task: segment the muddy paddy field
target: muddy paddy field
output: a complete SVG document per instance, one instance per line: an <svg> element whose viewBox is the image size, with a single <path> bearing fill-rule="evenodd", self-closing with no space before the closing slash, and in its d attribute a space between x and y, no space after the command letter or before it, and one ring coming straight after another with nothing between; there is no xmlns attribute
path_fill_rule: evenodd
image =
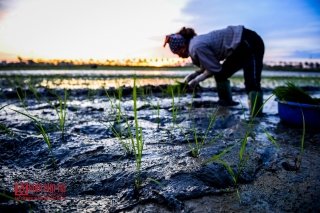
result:
<svg viewBox="0 0 320 213"><path fill-rule="evenodd" d="M180 77L137 77L135 88L133 78L116 77L64 76L57 77L12 75L1 77L0 116L0 212L215 212L320 212L320 129L306 128L304 135L302 126L291 126L280 121L275 97L271 97L274 87L283 85L285 80L293 81L314 97L320 97L319 77L311 77L263 78L262 83L265 101L269 98L264 107L262 116L251 121L248 109L247 98L241 77L232 78L233 99L242 103L232 107L219 107L214 81L208 81L195 91L176 85L175 80L182 81ZM27 201L13 201L12 198L23 200L32 199ZM28 190L20 188L28 184Z"/></svg>

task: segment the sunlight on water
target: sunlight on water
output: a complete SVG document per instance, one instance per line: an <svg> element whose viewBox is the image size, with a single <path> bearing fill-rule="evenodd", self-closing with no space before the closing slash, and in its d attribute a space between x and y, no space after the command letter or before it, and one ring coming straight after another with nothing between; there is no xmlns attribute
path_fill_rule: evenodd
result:
<svg viewBox="0 0 320 213"><path fill-rule="evenodd" d="M133 87L133 75L137 75L137 86L144 86L150 85L155 86L171 84L170 85L177 83L175 81L183 82L185 76L194 71L184 71L178 70L174 71L156 70L135 71L131 70L120 71L114 70L99 70L95 71L87 70L48 70L40 71L31 70L27 71L6 71L2 72L2 85L12 81L19 81L19 79L24 79L24 83L31 80L36 87L47 87L52 89L56 88L67 89L81 89L86 88L95 90L101 88L117 88L121 86L129 87ZM298 86L312 86L319 87L320 83L320 73L291 72L275 71L263 71L263 76L261 82L261 86L264 88L273 88L285 85L285 81L291 81ZM231 85L235 87L244 88L243 71L239 71L230 79ZM210 78L200 83L201 86L206 87L217 87L214 78Z"/></svg>
<svg viewBox="0 0 320 213"><path fill-rule="evenodd" d="M36 87L47 87L52 89L56 88L67 89L81 89L85 88L92 89L96 89L103 88L107 89L112 88L117 88L121 86L128 87L133 87L133 78L120 77L114 78L104 78L94 79L76 78L54 79L43 79L41 83L36 84ZM274 88L280 86L284 86L286 81L290 81L299 86L311 86L318 87L320 84L320 78L298 78L294 77L278 78L272 78L264 77L261 81L261 86L264 88ZM149 78L137 78L137 86L145 86L150 85L154 86L165 85L169 84L170 85L176 84L176 81L183 82L184 78L162 77L163 78L155 77ZM244 79L241 77L230 77L231 86L242 88L244 88ZM201 86L206 87L216 87L216 83L213 77L206 80L200 83Z"/></svg>
<svg viewBox="0 0 320 213"><path fill-rule="evenodd" d="M133 87L133 78L118 78L96 79L79 79L71 78L73 79L50 80L44 79L41 83L36 85L36 87L47 87L52 89L56 88L71 89L81 89L86 88L91 89L95 89L106 88L104 89L113 88L117 88L121 86L129 87ZM150 85L155 86L163 85L168 84L175 84L177 80L183 82L183 78L138 78L136 83L138 87Z"/></svg>

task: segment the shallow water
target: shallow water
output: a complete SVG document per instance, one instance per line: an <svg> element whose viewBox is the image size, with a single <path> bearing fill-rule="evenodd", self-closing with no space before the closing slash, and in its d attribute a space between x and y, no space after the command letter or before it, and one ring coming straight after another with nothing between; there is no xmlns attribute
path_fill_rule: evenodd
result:
<svg viewBox="0 0 320 213"><path fill-rule="evenodd" d="M320 185L319 158L320 132L309 128L305 137L305 151L300 171L293 171L294 160L299 154L301 143L302 131L301 127L293 127L282 123L277 114L277 104L272 97L264 107L264 116L256 119L251 130L254 134L248 137L245 152L248 160L239 177L237 186L233 181L231 175L223 165L217 161L202 165L203 162L231 147L236 146L220 158L231 166L234 172L238 172L240 145L236 145L244 136L247 129L246 124L249 117L247 103L247 96L243 88L233 88L233 98L244 104L231 107L220 107L217 103L218 99L214 88L205 88L192 98L191 90L172 99L171 94L166 94L167 88L163 86L144 87L145 94L140 91L138 98L138 122L143 134L144 144L141 171L142 184L137 198L134 188L134 178L137 173L135 158L127 155L120 141L111 130L110 126L116 124L119 131L129 132L126 119L134 135L134 117L132 95L132 88L122 88L122 97L120 103L113 95L117 95L117 90L108 89L112 99L107 98L104 90L96 90L88 96L88 89L76 89L68 90L66 132L65 137L61 139L61 132L54 127L51 122L41 121L48 133L57 165L56 171L47 161L50 154L47 146L31 119L14 112L13 109L25 112L13 88L4 88L0 98L2 105L10 104L0 111L0 122L11 130L14 135L1 133L0 138L1 190L14 197L14 182L40 183L63 183L67 185L66 201L32 201L36 212L54 211L73 212L194 212L236 211L269 212L319 211ZM57 123L57 113L47 102L47 98L57 104L57 98L41 86L37 91L42 99L36 100L31 91L27 90L27 98L23 101L28 113ZM195 129L198 138L204 137L213 114L219 110L197 159L190 154L190 146L195 146ZM24 205L3 199L0 202L0 210L7 212L17 209L26 210ZM278 142L280 150L270 141L263 128ZM309 92L316 96L320 96L319 87L309 88ZM271 94L270 88L263 88L265 101ZM119 120L117 107L119 103L122 112ZM163 184L164 188L147 178L151 178ZM220 134L220 137L211 144L207 143ZM130 144L130 138L124 135L123 140ZM62 96L64 91L56 89L57 95ZM242 204L237 197L236 189L238 188ZM178 110L174 119L173 108Z"/></svg>
<svg viewBox="0 0 320 213"><path fill-rule="evenodd" d="M0 74L12 76L10 75L35 76L54 76L58 75L79 76L117 76L117 77L130 75L145 76L151 76L155 77L164 76L178 76L182 77L189 74L194 71L176 70L175 71L169 70L93 70L35 70L12 70L8 71L2 70ZM300 71L302 72L294 71L295 72L289 71L278 71L262 70L263 76L268 76L268 77L272 76L293 77L293 76L298 77L320 77L320 72L310 72ZM241 70L233 74L236 76L243 76L243 71Z"/></svg>
<svg viewBox="0 0 320 213"><path fill-rule="evenodd" d="M51 70L35 71L29 70L27 71L1 71L0 84L2 90L13 85L19 85L26 88L26 83L31 82L36 87L45 87L53 89L59 88L62 89L82 89L87 88L93 90L103 88L107 89L112 88L117 88L122 86L129 87L133 87L133 75L138 75L137 84L138 87L150 85L156 86L163 85L174 85L178 81L183 82L185 76L194 71L132 71L128 70L124 71L109 70L107 71L99 70L95 71L79 70ZM263 71L263 76L261 80L261 87L268 88L272 88L284 85L286 81L291 81L298 86L305 86L318 87L320 84L320 73L313 72L294 72L272 71ZM234 76L230 78L231 84L234 87L244 88L243 72L239 71ZM213 77L204 81L199 84L204 87L216 87L216 83Z"/></svg>

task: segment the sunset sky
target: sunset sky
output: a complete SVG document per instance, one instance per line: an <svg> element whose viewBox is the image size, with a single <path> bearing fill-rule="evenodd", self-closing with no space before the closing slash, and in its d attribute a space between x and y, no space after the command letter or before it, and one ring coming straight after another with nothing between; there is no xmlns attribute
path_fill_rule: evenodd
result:
<svg viewBox="0 0 320 213"><path fill-rule="evenodd" d="M266 61L293 60L315 60L320 61L320 0L245 0L241 1L231 0L0 0L0 60L17 60L18 55L26 59L80 59L87 60L91 58L95 60L132 58L169 58L178 57L171 53L168 47L164 48L162 46L166 34L174 33L184 26L194 28L199 35L231 25L242 25L257 32L264 40L266 48L265 57Z"/></svg>

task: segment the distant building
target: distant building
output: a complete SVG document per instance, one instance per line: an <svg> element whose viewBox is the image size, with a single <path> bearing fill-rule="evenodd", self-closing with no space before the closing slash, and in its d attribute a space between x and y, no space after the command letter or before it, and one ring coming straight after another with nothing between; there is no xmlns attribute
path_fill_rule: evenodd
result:
<svg viewBox="0 0 320 213"><path fill-rule="evenodd" d="M2 66L6 66L7 64L7 62L6 61L2 61L0 64Z"/></svg>
<svg viewBox="0 0 320 213"><path fill-rule="evenodd" d="M37 64L32 60L28 60L28 65L32 65Z"/></svg>

